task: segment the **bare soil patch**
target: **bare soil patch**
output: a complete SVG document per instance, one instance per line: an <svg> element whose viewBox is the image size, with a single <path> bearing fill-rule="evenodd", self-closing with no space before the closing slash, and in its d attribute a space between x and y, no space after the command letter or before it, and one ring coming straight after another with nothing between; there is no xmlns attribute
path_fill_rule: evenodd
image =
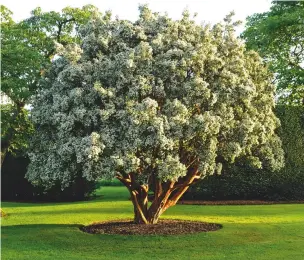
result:
<svg viewBox="0 0 304 260"><path fill-rule="evenodd" d="M81 227L80 230L92 234L109 234L132 235L170 235L189 234L203 232L215 231L223 227L222 225L214 223L209 223L194 221L172 220L161 220L156 224L136 224L132 221L122 221L104 222L94 223L90 225Z"/></svg>

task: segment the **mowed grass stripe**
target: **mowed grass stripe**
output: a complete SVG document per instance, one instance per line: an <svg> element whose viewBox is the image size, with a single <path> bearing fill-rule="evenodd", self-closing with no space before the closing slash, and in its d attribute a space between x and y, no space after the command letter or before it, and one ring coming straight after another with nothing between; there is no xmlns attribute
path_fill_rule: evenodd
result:
<svg viewBox="0 0 304 260"><path fill-rule="evenodd" d="M132 218L133 208L127 190L123 187L103 187L98 192L99 197L93 201L66 203L24 203L2 202L2 208L9 215L2 220L2 259L141 259L263 259L297 259L302 260L304 255L304 204L257 205L243 206L222 206L178 205L169 209L162 218L198 220L223 224L223 229L214 232L175 236L131 236L109 235L93 235L84 233L79 230L79 226L98 221Z"/></svg>

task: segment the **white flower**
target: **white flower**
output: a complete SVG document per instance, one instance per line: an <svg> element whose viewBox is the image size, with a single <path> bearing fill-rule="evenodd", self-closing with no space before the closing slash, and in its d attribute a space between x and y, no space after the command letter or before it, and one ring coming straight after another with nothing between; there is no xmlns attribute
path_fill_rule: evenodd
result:
<svg viewBox="0 0 304 260"><path fill-rule="evenodd" d="M267 71L255 52L246 52L242 43L234 37L226 26L219 24L212 29L192 23L186 13L182 20L174 20L153 12L146 7L141 7L140 19L136 22L124 21L114 21L103 18L96 18L81 29L82 39L81 50L78 45L58 47L58 53L64 57L53 62L53 66L44 81L46 87L39 92L33 102L32 117L37 129L32 141L29 156L31 160L27 175L28 179L34 182L43 181L46 186L59 179L65 187L77 171L90 180L95 180L101 177L113 177L118 171L122 174L134 173L141 182L147 181L152 173L157 175L163 181L177 180L189 173L189 163L196 157L195 164L201 175L220 173L222 165L217 162L218 157L231 163L241 157L250 157L253 165L260 167L260 162L258 158L262 157L276 169L281 165L275 160L274 151L280 146L275 131L279 123L272 110L274 103L274 87L270 85Z"/></svg>

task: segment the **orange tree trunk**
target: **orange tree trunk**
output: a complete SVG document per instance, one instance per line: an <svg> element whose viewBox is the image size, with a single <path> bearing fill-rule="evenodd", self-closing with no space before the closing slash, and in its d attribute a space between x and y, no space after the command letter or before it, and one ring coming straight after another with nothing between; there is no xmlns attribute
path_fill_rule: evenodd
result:
<svg viewBox="0 0 304 260"><path fill-rule="evenodd" d="M181 197L187 190L192 183L200 177L197 168L191 168L188 172L187 176L175 182L174 181L162 183L156 178L154 178L154 184L155 186L153 199L149 207L148 202L148 198L149 184L143 185L136 183L134 174L117 175L116 177L127 187L130 193L134 209L134 223L141 224L156 224L158 221L160 216L170 207L176 204Z"/></svg>

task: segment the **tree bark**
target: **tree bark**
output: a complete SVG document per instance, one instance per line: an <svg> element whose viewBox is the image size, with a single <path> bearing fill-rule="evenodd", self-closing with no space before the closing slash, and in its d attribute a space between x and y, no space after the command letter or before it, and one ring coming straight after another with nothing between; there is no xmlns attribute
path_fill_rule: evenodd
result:
<svg viewBox="0 0 304 260"><path fill-rule="evenodd" d="M189 187L195 180L199 178L197 167L188 170L187 176L177 182L173 181L165 183L161 183L157 178L154 179L155 187L154 193L153 200L149 208L148 205L148 195L149 185L140 185L136 182L135 178L135 174L131 174L119 175L116 176L128 189L130 193L134 209L134 223L139 224L157 224L160 217L168 208L176 204L183 194L187 191Z"/></svg>

